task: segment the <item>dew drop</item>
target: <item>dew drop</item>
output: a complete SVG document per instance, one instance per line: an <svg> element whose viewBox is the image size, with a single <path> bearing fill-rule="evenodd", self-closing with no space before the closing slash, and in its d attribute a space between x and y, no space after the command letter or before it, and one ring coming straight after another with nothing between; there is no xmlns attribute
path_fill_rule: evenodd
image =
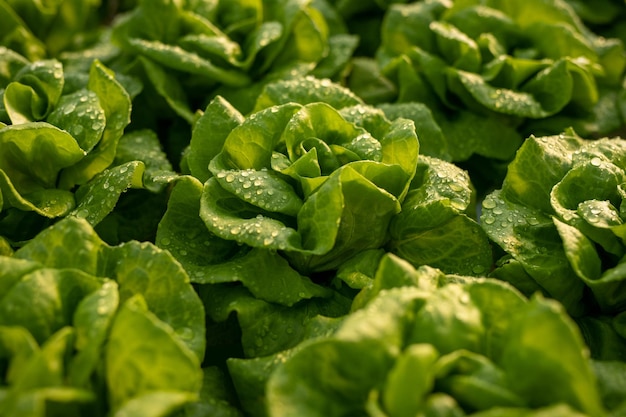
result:
<svg viewBox="0 0 626 417"><path fill-rule="evenodd" d="M64 107L62 111L62 112L64 115L68 115L74 111L76 107L77 106L73 103L70 103Z"/></svg>
<svg viewBox="0 0 626 417"><path fill-rule="evenodd" d="M88 217L89 213L90 212L86 209L83 208L79 210L75 213L76 217L84 219Z"/></svg>
<svg viewBox="0 0 626 417"><path fill-rule="evenodd" d="M456 183L451 183L449 187L450 187L451 190L455 192L459 192L463 190L463 187L460 185Z"/></svg>
<svg viewBox="0 0 626 417"><path fill-rule="evenodd" d="M160 241L161 245L164 246L168 246L171 242L172 241L168 238L162 238Z"/></svg>
<svg viewBox="0 0 626 417"><path fill-rule="evenodd" d="M496 204L494 200L490 199L485 199L482 204L484 208L488 209L492 209L496 207Z"/></svg>

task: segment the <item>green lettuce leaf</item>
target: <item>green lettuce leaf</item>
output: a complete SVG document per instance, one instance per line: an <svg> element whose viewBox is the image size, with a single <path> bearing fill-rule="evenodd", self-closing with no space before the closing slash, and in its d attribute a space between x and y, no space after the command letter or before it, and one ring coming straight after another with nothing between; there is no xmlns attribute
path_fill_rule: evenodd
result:
<svg viewBox="0 0 626 417"><path fill-rule="evenodd" d="M21 412L44 416L48 409L72 413L94 412L124 415L142 410L156 416L164 416L197 400L202 381L201 363L204 358L206 342L205 314L204 307L183 269L170 254L148 243L130 242L110 247L102 241L85 220L68 217L51 226L9 257L0 257L3 270L12 271L0 279L3 295L0 299L0 361L8 372L2 376L5 393L0 399L0 408L9 415Z"/></svg>
<svg viewBox="0 0 626 417"><path fill-rule="evenodd" d="M527 291L533 287L562 302L570 313L576 317L598 318L602 315L614 317L622 312L624 307L622 261L624 251L622 202L624 194L622 187L626 177L622 168L625 154L623 140L619 138L604 138L592 141L582 139L571 131L561 135L527 139L509 168L501 189L490 194L482 203L481 224L491 239L499 245L521 268L508 267L500 274L501 269L511 263L503 263L493 274L522 287ZM594 355L604 355L595 342L588 340L594 348ZM611 358L613 349L607 348L606 352Z"/></svg>
<svg viewBox="0 0 626 417"><path fill-rule="evenodd" d="M388 267L375 280L387 280L386 288L372 295L369 302L344 317L334 332L312 338L293 349L260 359L231 361L235 385L247 406L267 407L269 415L337 415L375 413L372 415L409 416L435 411L453 413L443 415L488 415L496 410L504 415L541 415L553 411L568 415L604 415L605 410L584 342L578 328L558 303L537 296L528 300L508 285L495 280L436 274L432 268L413 269L411 280L401 278L410 272L405 268L392 269ZM246 379L244 371L257 375ZM392 254L384 262L394 261Z"/></svg>
<svg viewBox="0 0 626 417"><path fill-rule="evenodd" d="M391 239L388 245L391 251L410 261L414 266L427 265L439 268L448 273L458 273L464 275L484 275L491 267L492 255L488 240L482 229L473 219L474 215L473 188L467 173L453 165L438 159L421 156L419 160L416 175L412 182L408 194L403 202L401 212L394 217L390 226Z"/></svg>

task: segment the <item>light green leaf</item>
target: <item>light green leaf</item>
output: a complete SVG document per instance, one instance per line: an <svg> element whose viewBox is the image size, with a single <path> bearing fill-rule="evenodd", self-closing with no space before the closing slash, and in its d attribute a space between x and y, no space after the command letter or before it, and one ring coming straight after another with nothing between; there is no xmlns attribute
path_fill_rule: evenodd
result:
<svg viewBox="0 0 626 417"><path fill-rule="evenodd" d="M116 80L113 72L96 59L91 66L89 74L89 80L87 88L97 95L105 116L106 124L100 141L96 147L78 163L64 170L60 179L60 186L70 188L77 184L83 184L108 167L114 160L118 142L125 128L130 122L131 99L129 95L121 84Z"/></svg>
<svg viewBox="0 0 626 417"><path fill-rule="evenodd" d="M273 106L286 104L292 102L298 103L304 105L322 101L336 109L362 104L362 100L348 89L328 79L321 79L309 76L303 78L290 80L282 80L270 83L264 87L262 93L257 97L253 112L256 112Z"/></svg>
<svg viewBox="0 0 626 417"><path fill-rule="evenodd" d="M223 239L236 241L254 247L278 250L291 249L302 250L301 235L294 229L286 225L281 221L264 214L256 207L238 198L221 187L216 177L212 177L205 184L202 194L200 205L200 216L210 231L217 236Z"/></svg>
<svg viewBox="0 0 626 417"><path fill-rule="evenodd" d="M39 60L21 68L14 78L12 82L7 85L3 97L6 110L13 124L19 124L44 120L57 103L62 92L64 83L62 64L56 60Z"/></svg>
<svg viewBox="0 0 626 417"><path fill-rule="evenodd" d="M148 242L128 242L121 245L108 248L103 269L118 282L121 303L138 294L145 300L151 314L160 319L161 325L170 327L172 337L176 336L177 342L181 343L200 360L204 355L206 340L205 336L204 311L203 305L189 282L188 276L180 265L169 252L161 250Z"/></svg>
<svg viewBox="0 0 626 417"><path fill-rule="evenodd" d="M302 300L317 297L327 297L331 294L328 289L312 282L308 277L301 275L281 256L274 251L258 248L253 248L248 253L222 263L210 269L207 273L206 281L214 283L239 281L256 297L262 300L287 306L291 306Z"/></svg>
<svg viewBox="0 0 626 417"><path fill-rule="evenodd" d="M63 385L64 360L71 348L72 328L66 327L56 333L31 355L20 371L16 379L0 400L0 412L4 415L13 415L44 416L53 410L61 410L73 412L81 406L94 401L93 393L80 388L68 387Z"/></svg>
<svg viewBox="0 0 626 417"><path fill-rule="evenodd" d="M464 213L471 213L473 204L473 189L468 174L452 164L433 158L421 156L418 162L416 173L407 195L403 202L402 209L392 220L390 227L391 240L389 244L390 250L406 259L414 265L430 265L441 269L447 273L455 273L463 275L483 275L491 267L492 255L487 237L478 224Z"/></svg>
<svg viewBox="0 0 626 417"><path fill-rule="evenodd" d="M439 356L437 351L431 344L414 344L407 347L397 359L393 367L389 372L386 379L382 399L386 410L394 417L412 417L419 414L423 407L425 398L433 389L435 382L435 363Z"/></svg>
<svg viewBox="0 0 626 417"><path fill-rule="evenodd" d="M524 270L552 297L560 301L574 315L580 314L586 308L581 303L584 285L577 277L570 265L564 251L562 242L551 218L536 209L509 201L504 199L501 191L496 191L486 196L482 206L481 223L488 236L522 265Z"/></svg>
<svg viewBox="0 0 626 417"><path fill-rule="evenodd" d="M591 416L600 416L604 414L595 380L585 345L577 327L567 316L559 304L536 296L515 316L509 328L508 338L499 362L511 383L511 389L528 400L531 406L540 407L561 402ZM542 369L542 372L531 372L532 369ZM555 349L555 342L560 347Z"/></svg>
<svg viewBox="0 0 626 417"><path fill-rule="evenodd" d="M454 74L453 82L458 82L462 88L465 88L472 98L482 105L491 110L507 114L533 118L539 118L546 117L555 113L543 108L542 103L529 92L511 90L509 89L497 88L487 83L480 75L473 73L461 71L456 71ZM571 93L571 79L567 77L560 82L570 81L569 85L565 84L569 89L565 91L565 97L569 99L569 93ZM462 95L465 94L453 85L450 87L458 94ZM560 95L557 97L564 97ZM468 105L471 103L464 103Z"/></svg>
<svg viewBox="0 0 626 417"><path fill-rule="evenodd" d="M601 260L592 242L576 228L568 225L555 218L552 219L563 242L565 253L574 270L581 279L585 281L593 281L598 279L602 272Z"/></svg>
<svg viewBox="0 0 626 417"><path fill-rule="evenodd" d="M329 48L327 55L321 59L312 72L315 77L323 79L328 78L332 78L341 73L353 57L356 49L360 40L358 36L354 34L348 34L340 33L329 36L328 40Z"/></svg>
<svg viewBox="0 0 626 417"><path fill-rule="evenodd" d="M566 134L561 136L536 137L532 136L526 140L519 150L514 160L509 166L506 177L502 185L502 193L505 198L539 209L545 213L553 212L550 203L550 194L554 185L562 179L565 174L571 167L570 155L582 145L581 139L574 135Z"/></svg>
<svg viewBox="0 0 626 417"><path fill-rule="evenodd" d="M430 108L422 103L413 102L411 103L384 103L378 106L383 110L386 116L392 121L400 117L413 120L417 137L419 140L419 154L427 156L434 157L445 160L450 160L451 156L449 152L449 147L448 140L444 135L440 127L435 120Z"/></svg>
<svg viewBox="0 0 626 417"><path fill-rule="evenodd" d="M511 391L505 373L486 357L475 353L462 350L458 350L442 357L436 365L437 386L450 395L461 405L467 408L479 410L488 409L492 407L522 407L526 405L525 400Z"/></svg>
<svg viewBox="0 0 626 417"><path fill-rule="evenodd" d="M230 170L220 171L216 173L215 177L220 186L226 191L234 195L241 200L268 212L281 213L290 216L296 216L301 208L303 203L301 199L290 184L278 173L266 169L260 170L247 169L245 170Z"/></svg>
<svg viewBox="0 0 626 417"><path fill-rule="evenodd" d="M434 32L437 46L439 51L450 65L460 70L474 72L479 72L482 62L479 48L474 40L448 22L436 21L429 24L429 29Z"/></svg>
<svg viewBox="0 0 626 417"><path fill-rule="evenodd" d="M272 415L283 416L299 415L306 416L320 415L337 416L352 414L363 414L365 405L372 387L378 386L393 364L393 356L397 355L405 339L409 316L424 295L421 291L407 288L389 290L383 293L363 309L350 314L333 336L321 338L300 346L296 352L271 373L267 387L267 404Z"/></svg>
<svg viewBox="0 0 626 417"><path fill-rule="evenodd" d="M157 246L172 253L184 267L192 282L204 283L208 279L211 266L222 262L234 256L241 250L236 242L219 238L208 230L200 217L200 202L203 185L193 177L183 176L176 180L168 201L167 210L159 223L156 238Z"/></svg>
<svg viewBox="0 0 626 417"><path fill-rule="evenodd" d="M291 103L259 111L249 116L238 126L234 127L224 142L221 152L211 161L210 171L231 169L254 169L258 170L269 167L273 151L278 144L282 134L290 120L301 108L300 104Z"/></svg>
<svg viewBox="0 0 626 417"><path fill-rule="evenodd" d="M143 186L149 190L156 193L162 191L165 186L175 178L178 174L175 173L171 164L162 148L160 141L155 132L148 130L138 130L125 134L121 137L117 147L114 165L133 166L127 163L135 161L141 161L145 166L145 170L143 173ZM132 185L137 186L134 182Z"/></svg>
<svg viewBox="0 0 626 417"><path fill-rule="evenodd" d="M28 329L38 343L43 343L54 333L63 327L70 324L73 313L81 299L100 288L102 284L99 279L78 270L41 268L26 274L10 288L5 292L0 300L0 324L7 326L21 326ZM19 315L14 313L19 310Z"/></svg>
<svg viewBox="0 0 626 417"><path fill-rule="evenodd" d="M375 343L361 343L353 341L326 339L299 349L298 354L280 366L271 374L267 389L267 404L271 415L281 417L297 415L303 417L324 415L330 417L354 414L364 414L363 406L366 402L370 389L382 380L391 365L391 357ZM307 378L298 377L306 374Z"/></svg>
<svg viewBox="0 0 626 417"><path fill-rule="evenodd" d="M136 38L128 39L129 45L139 53L144 55L162 65L184 72L205 77L212 81L218 81L230 86L244 87L250 83L250 79L246 74L235 69L224 69L203 58L197 54L186 50L176 45L172 45L156 40L149 40Z"/></svg>
<svg viewBox="0 0 626 417"><path fill-rule="evenodd" d="M48 189L57 188L58 176L61 171L76 164L84 158L85 154L76 141L70 134L45 122L35 122L12 125L0 129L0 167L6 174L17 191L22 195L44 188Z"/></svg>
<svg viewBox="0 0 626 417"><path fill-rule="evenodd" d="M309 257L303 250L304 258L296 252L287 254L302 270L326 270L336 268L345 260L364 250L381 247L387 239L387 230L392 217L401 211L399 201L394 195L374 183L377 179L375 175L389 174L394 171L383 169L384 165L369 161L363 161L353 164L349 164L336 171L305 202L298 215L298 230L303 238L303 247L314 255ZM386 179L393 181L396 177L391 176Z"/></svg>
<svg viewBox="0 0 626 417"><path fill-rule="evenodd" d="M403 229L398 235L394 236L391 251L411 262L414 266L427 265L442 269L445 273L454 273L462 275L484 276L490 269L492 262L492 252L486 235L480 226L474 221L464 215L457 215L429 228L418 228L410 225L419 224L405 221L403 227L396 223L397 228ZM429 222L435 215L435 211L444 210L442 206L432 205L428 208L433 211L420 219ZM411 220L417 221L418 216Z"/></svg>
<svg viewBox="0 0 626 417"><path fill-rule="evenodd" d="M105 281L99 289L87 295L79 302L74 311L72 322L76 332L74 345L77 352L72 358L68 366L68 379L73 386L86 386L93 373L97 371L108 333L114 316L117 311L119 302L118 285L112 281Z"/></svg>
<svg viewBox="0 0 626 417"><path fill-rule="evenodd" d="M7 369L5 379L6 383L12 383L20 378L20 374L27 365L31 358L37 354L39 347L36 341L28 330L22 327L10 327L2 326L0 329L0 356L3 362L7 364Z"/></svg>
<svg viewBox="0 0 626 417"><path fill-rule="evenodd" d="M127 406L131 408L135 398L161 391L179 392L191 395L198 393L201 386L202 376L199 359L176 336L173 329L161 321L147 309L142 296L136 295L124 302L113 322L105 352L107 386L109 391L109 402L114 413Z"/></svg>
<svg viewBox="0 0 626 417"><path fill-rule="evenodd" d="M76 269L94 276L101 276L100 267L100 254L103 250L104 244L86 221L71 217L62 220L45 229L15 253L15 258L33 261L52 269ZM77 242L79 242L82 250L77 250Z"/></svg>
<svg viewBox="0 0 626 417"><path fill-rule="evenodd" d="M34 212L39 215L51 218L60 217L69 213L75 207L75 200L72 192L55 188L51 189L41 189L27 194L28 199L20 194L4 171L0 168L0 191L2 198L3 209L15 208L24 212Z"/></svg>
<svg viewBox="0 0 626 417"><path fill-rule="evenodd" d="M146 417L166 417L177 411L181 410L184 406L193 402L197 397L195 393L180 391L170 391L166 390L162 391L156 391L147 393L130 399L119 408L115 412L112 417L131 417L139 415Z"/></svg>
<svg viewBox="0 0 626 417"><path fill-rule="evenodd" d="M70 213L70 215L85 219L92 225L96 225L107 215L113 210L121 195L128 189L132 187L139 188L143 186L142 178L144 174L145 167L143 163L139 161L128 162L128 163L107 169L99 173L87 183L79 187L76 191L75 196L77 203L76 207Z"/></svg>
<svg viewBox="0 0 626 417"><path fill-rule="evenodd" d="M474 352L483 352L485 348L486 334L487 330L482 320L481 311L477 304L470 302L471 299L466 288L459 285L449 284L431 295L424 306L416 313L408 341L412 343L430 343L443 355L460 349L464 349Z"/></svg>
<svg viewBox="0 0 626 417"><path fill-rule="evenodd" d="M5 55L5 50L11 51L15 54L19 53L30 60L36 60L44 58L46 54L45 46L26 26L23 20L7 2L2 2L0 5L0 19L2 30L0 33L0 37L3 43L0 55ZM11 44L10 49L6 48L7 41Z"/></svg>
<svg viewBox="0 0 626 417"><path fill-rule="evenodd" d="M54 109L47 118L46 121L51 124L70 133L84 152L90 152L97 144L101 139L106 123L104 111L101 106L97 95L92 91L86 89L82 89L70 94L62 96Z"/></svg>
<svg viewBox="0 0 626 417"><path fill-rule="evenodd" d="M339 161L331 155L324 159L324 146L340 145L344 146L360 135L367 134L365 130L348 122L331 106L322 102L315 102L305 106L293 115L285 127L281 139L285 143L290 160L295 161L313 147L317 147L322 174L327 175L339 167Z"/></svg>
<svg viewBox="0 0 626 417"><path fill-rule="evenodd" d="M208 168L210 162L220 151L224 145L225 140L233 129L243 123L244 118L230 103L220 96L218 96L209 103L201 117L197 121L193 128L189 149L186 155L186 160L190 170L191 174L203 183L212 175Z"/></svg>

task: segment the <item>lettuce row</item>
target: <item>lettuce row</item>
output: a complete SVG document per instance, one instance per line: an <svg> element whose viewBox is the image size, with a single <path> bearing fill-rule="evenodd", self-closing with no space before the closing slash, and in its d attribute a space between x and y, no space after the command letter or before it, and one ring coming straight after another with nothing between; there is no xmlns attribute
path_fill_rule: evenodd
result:
<svg viewBox="0 0 626 417"><path fill-rule="evenodd" d="M566 2L503 2L499 1L475 2L426 1L393 6L388 9L381 29L382 43L375 56L384 74L398 86L397 100L401 102L414 101L426 103L454 145L449 148L458 152L452 159L460 162L473 154L504 159L510 158L520 140L532 133L538 135L557 134L571 126L584 137L608 135L623 126L621 83L626 63L622 44L616 39L601 38L585 27ZM458 136L464 126L473 126L473 132L482 140L493 136L496 127L500 144L493 140L494 147L509 150L497 156L486 154L481 148L463 150L464 136Z"/></svg>
<svg viewBox="0 0 626 417"><path fill-rule="evenodd" d="M109 29L84 30L99 3L0 1L0 252L5 290L0 300L0 414L55 414L187 416L260 414L281 415L557 415L623 415L625 327L622 278L623 167L621 139L600 139L595 146L573 134L540 137L570 125L587 138L622 129L624 50L616 39L599 39L578 21L579 2L424 1L400 6L384 0L238 1L127 1ZM475 181L485 192L531 131L510 167L502 189L483 200L481 224L476 223ZM610 0L580 16L595 30L594 19L620 19L618 11L602 17ZM498 260L490 277L510 282L530 300L498 281L476 279L492 269L490 237ZM153 361L163 373L154 376Z"/></svg>
<svg viewBox="0 0 626 417"><path fill-rule="evenodd" d="M0 284L3 289L0 301L0 361L4 370L0 400L2 415L44 415L58 405L94 415L125 415L152 403L154 415L161 415L195 401L202 385L203 373L201 366L204 357L206 341L203 304L190 284L186 273L170 254L149 243L129 242L116 246L106 245L85 220L69 217L46 229L10 257L0 256L1 269L5 271Z"/></svg>
<svg viewBox="0 0 626 417"><path fill-rule="evenodd" d="M582 326L591 337L587 340L595 356L622 360L626 338L624 329L625 299L624 285L625 277L621 267L625 253L624 228L624 194L626 142L619 138L605 138L591 141L582 139L571 131L556 136L528 138L510 165L501 189L489 194L482 203L481 225L490 237L505 252L492 275L510 282L528 294L539 291L560 301L574 317L579 318ZM613 342L598 344L599 340L606 337Z"/></svg>
<svg viewBox="0 0 626 417"><path fill-rule="evenodd" d="M37 62L20 61L1 94L0 116L4 123L0 131L0 205L2 213L3 235L14 241L27 240L44 227L46 220L72 215L88 219L94 226L112 211L121 194L131 187L159 191L167 181L165 174L173 175L172 167L160 149L161 145L155 135L149 132L134 132L123 138L124 130L130 121L131 99L126 89L117 81L113 72L97 60L91 64L87 79L83 81L72 73L65 73L60 60L42 60ZM142 148L133 150L132 144L140 136L147 137Z"/></svg>
<svg viewBox="0 0 626 417"><path fill-rule="evenodd" d="M307 0L274 1L182 2L159 0L141 0L134 9L117 17L112 29L112 42L120 48L121 54L115 60L115 67L138 73L175 114L193 124L195 109L205 107L207 97L217 94L227 97L243 111L249 111L249 103L261 89L265 79L279 79L312 73L323 77L332 76L345 66L357 43L355 36L347 34L342 22L330 7L320 7Z"/></svg>
<svg viewBox="0 0 626 417"><path fill-rule="evenodd" d="M304 79L298 87L269 84L257 101L255 112L245 117L220 96L210 103L194 127L191 142L184 155L184 165L191 176L177 180L170 199L168 209L158 229L157 244L172 251L188 269L193 281L201 283L239 281L258 294L268 289L264 285L255 290L253 280L259 278L259 264L267 264L274 271L281 270L296 283L304 276L335 270L352 257L364 251L383 248L404 254L417 265L433 262L443 265L452 258L456 260L450 271L474 275L485 272L491 264L491 255L486 236L473 219L474 210L473 191L468 175L450 163L433 158L418 158L418 143L412 121L400 117L391 122L381 110L365 105L332 82ZM306 284L301 291L275 291L284 298L270 300L266 294L263 299L289 305L303 298L323 294ZM452 229L472 240L472 253L466 253L465 248L450 249ZM409 253L411 245L423 238L426 249Z"/></svg>
<svg viewBox="0 0 626 417"><path fill-rule="evenodd" d="M578 328L558 303L537 295L528 300L508 284L492 279L479 279L445 274L427 266L416 269L393 255L384 255L371 280L371 285L357 296L351 313L339 319L320 318L308 324L309 338L294 348L261 358L228 360L228 366L244 410L254 416L328 416L361 415L402 417L419 415L524 416L558 415L567 416L607 416L606 392L601 387L611 375L609 363L592 362ZM616 404L610 400L609 407L614 408ZM623 399L617 406L624 407Z"/></svg>
<svg viewBox="0 0 626 417"><path fill-rule="evenodd" d="M304 78L295 89L295 80L269 84L254 105L258 110L245 117L220 96L210 103L194 126L191 142L184 154L183 167L189 173L174 180L166 211L157 229L156 245L171 252L183 265L198 288L213 325L221 329L234 315L242 338L225 342L240 347L247 358L267 355L295 346L307 335L302 324L318 316L338 317L347 313L352 296L370 282L365 276L386 251L400 254L415 265L438 264L448 272L479 276L487 272L493 261L487 237L475 220L474 190L466 172L438 158L418 156L418 143L411 120L400 118L390 121L382 110L364 104L346 90L329 81Z"/></svg>

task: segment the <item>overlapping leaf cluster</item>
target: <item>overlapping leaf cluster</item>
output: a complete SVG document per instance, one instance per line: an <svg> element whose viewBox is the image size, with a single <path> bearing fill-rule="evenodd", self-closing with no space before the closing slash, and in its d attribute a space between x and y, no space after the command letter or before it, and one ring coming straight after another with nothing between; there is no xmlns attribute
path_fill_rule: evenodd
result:
<svg viewBox="0 0 626 417"><path fill-rule="evenodd" d="M624 327L625 307L623 287L624 227L624 163L626 141L622 139L583 140L571 132L558 136L527 139L510 166L501 190L493 192L483 202L482 224L487 233L506 252L493 274L514 284L527 293L541 291L559 300L573 316L577 317L588 334L588 342L598 357L623 360L626 333ZM609 344L598 342L598 336L615 341ZM528 174L527 166L534 166L533 172Z"/></svg>
<svg viewBox="0 0 626 417"><path fill-rule="evenodd" d="M624 131L624 3L605 0L592 7L579 1L192 0L66 1L0 0L0 414L8 416L350 416L626 416L626 292L624 287L626 146L618 134Z"/></svg>

